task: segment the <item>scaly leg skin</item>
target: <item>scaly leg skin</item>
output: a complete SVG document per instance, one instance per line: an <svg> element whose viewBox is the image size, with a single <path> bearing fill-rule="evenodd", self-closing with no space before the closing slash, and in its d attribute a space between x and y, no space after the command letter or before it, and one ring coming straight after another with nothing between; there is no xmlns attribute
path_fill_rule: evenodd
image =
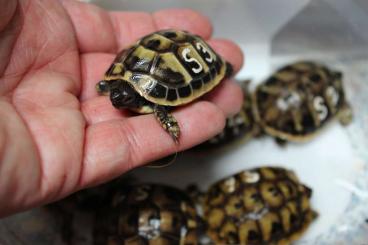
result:
<svg viewBox="0 0 368 245"><path fill-rule="evenodd" d="M351 123L353 118L353 112L351 106L346 102L340 110L340 112L338 114L338 118L341 124L345 126Z"/></svg>
<svg viewBox="0 0 368 245"><path fill-rule="evenodd" d="M176 144L179 142L180 130L177 120L169 113L168 113L167 109L163 106L156 105L154 108L154 114L156 118L164 129L168 132Z"/></svg>
<svg viewBox="0 0 368 245"><path fill-rule="evenodd" d="M285 147L287 144L287 140L285 140L277 137L276 136L275 141L280 147Z"/></svg>

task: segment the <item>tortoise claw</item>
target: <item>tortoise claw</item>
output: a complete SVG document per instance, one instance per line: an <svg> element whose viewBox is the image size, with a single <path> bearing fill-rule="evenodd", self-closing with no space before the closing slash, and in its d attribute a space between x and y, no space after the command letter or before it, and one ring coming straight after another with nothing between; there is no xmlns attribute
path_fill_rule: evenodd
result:
<svg viewBox="0 0 368 245"><path fill-rule="evenodd" d="M179 142L180 133L180 129L177 121L174 116L169 113L168 113L166 108L162 106L156 106L154 109L154 114L156 118L164 129L169 133L175 143L178 144Z"/></svg>

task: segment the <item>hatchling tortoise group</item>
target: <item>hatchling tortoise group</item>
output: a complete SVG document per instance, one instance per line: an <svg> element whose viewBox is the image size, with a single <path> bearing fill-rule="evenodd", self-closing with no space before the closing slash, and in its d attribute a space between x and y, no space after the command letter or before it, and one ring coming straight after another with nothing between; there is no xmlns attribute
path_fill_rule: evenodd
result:
<svg viewBox="0 0 368 245"><path fill-rule="evenodd" d="M212 240L214 244L241 244L254 245L258 244L277 245L286 245L298 239L304 231L317 216L317 213L311 209L309 200L312 193L311 189L300 183L297 177L292 171L276 167L262 167L244 171L222 180L212 185L206 193L203 204L204 208L204 218L208 224L208 235Z"/></svg>
<svg viewBox="0 0 368 245"><path fill-rule="evenodd" d="M224 79L232 74L232 66L221 57L201 38L185 31L171 30L163 30L148 35L144 37L131 47L123 50L118 54L110 67L107 71L103 80L97 83L96 88L100 94L109 95L113 106L119 109L127 108L138 113L153 113L161 125L171 136L176 143L179 139L180 129L176 119L168 112L174 107L189 103L210 91Z"/></svg>
<svg viewBox="0 0 368 245"><path fill-rule="evenodd" d="M301 183L292 171L277 167L262 167L243 171L219 181L203 193L193 194L193 188L184 191L176 188L160 184L141 184L122 186L113 193L109 204L99 211L95 222L94 241L95 245L139 245L144 244L159 245L178 244L182 245L197 244L231 244L254 245L287 245L299 238L317 216L316 212L310 207L311 189Z"/></svg>

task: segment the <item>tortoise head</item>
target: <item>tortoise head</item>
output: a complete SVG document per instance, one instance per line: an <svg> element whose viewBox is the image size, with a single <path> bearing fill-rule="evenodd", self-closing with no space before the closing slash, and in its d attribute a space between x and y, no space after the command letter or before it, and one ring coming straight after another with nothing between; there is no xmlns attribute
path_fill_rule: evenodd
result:
<svg viewBox="0 0 368 245"><path fill-rule="evenodd" d="M103 95L107 95L110 89L109 84L107 81L103 80L99 81L96 85L96 90L98 94Z"/></svg>
<svg viewBox="0 0 368 245"><path fill-rule="evenodd" d="M114 107L119 108L132 108L137 107L139 96L137 92L126 82L124 81L120 81L117 85L110 88L110 99Z"/></svg>

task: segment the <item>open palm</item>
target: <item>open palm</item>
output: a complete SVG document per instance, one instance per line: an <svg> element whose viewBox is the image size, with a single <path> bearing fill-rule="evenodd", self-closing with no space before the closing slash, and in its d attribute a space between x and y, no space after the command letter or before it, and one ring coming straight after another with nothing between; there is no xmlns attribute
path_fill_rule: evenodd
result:
<svg viewBox="0 0 368 245"><path fill-rule="evenodd" d="M101 78L118 51L143 36L158 29L171 28L184 29L200 35L207 40L211 34L211 26L206 18L191 10L164 10L151 14L139 12L107 12L95 6L73 1L36 1L26 0L14 1L0 0L0 5L4 7L0 16L0 123L0 217L18 211L58 199L79 189L109 180L131 169L179 150L183 150L203 141L223 128L225 116L237 112L241 103L241 91L235 83L227 81L200 102L191 104L174 112L182 131L179 149L156 121L152 115L129 116L128 112L115 110L107 97L97 95L94 89L96 82ZM235 66L235 71L242 65L242 55L237 46L226 40L209 40L210 45Z"/></svg>

